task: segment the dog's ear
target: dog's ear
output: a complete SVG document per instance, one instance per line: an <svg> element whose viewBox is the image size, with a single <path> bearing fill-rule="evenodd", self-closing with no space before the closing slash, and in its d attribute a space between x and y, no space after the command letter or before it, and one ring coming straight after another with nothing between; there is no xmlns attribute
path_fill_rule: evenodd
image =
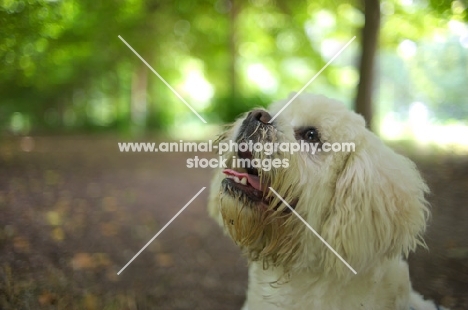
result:
<svg viewBox="0 0 468 310"><path fill-rule="evenodd" d="M322 232L324 239L329 241L331 246L358 272L366 270L383 259L409 253L419 245L425 245L422 236L426 226L426 221L429 214L427 201L424 196L429 191L412 161L394 152L386 146L375 136L366 130L361 145L356 144L356 152L350 153L343 165L336 182L335 191L331 206L327 213ZM343 263L336 258L329 250L324 257L324 266L330 271L349 272Z"/></svg>

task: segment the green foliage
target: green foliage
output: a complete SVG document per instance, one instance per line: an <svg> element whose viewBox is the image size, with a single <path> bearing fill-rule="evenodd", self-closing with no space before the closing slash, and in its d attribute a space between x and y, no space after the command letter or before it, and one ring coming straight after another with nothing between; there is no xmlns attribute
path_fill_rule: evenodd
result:
<svg viewBox="0 0 468 310"><path fill-rule="evenodd" d="M359 2L323 1L282 1L258 0L234 2L234 9L229 1L181 1L119 0L115 1L73 0L50 1L42 0L15 1L3 0L0 4L0 23L2 31L0 37L0 129L23 133L33 130L110 128L127 131L134 127L164 129L182 121L190 121L196 118L151 71L142 72L143 63L116 37L121 35L153 68L204 116L213 121L231 121L239 114L255 106L262 105L300 89L363 25L363 9ZM404 40L419 41L430 40L439 33L447 37L447 21L454 20L460 22L467 19L466 4L460 1L432 0L428 2L383 1L381 5L383 16L381 39L381 54L390 54L388 72L401 65L408 70L407 79L425 87L431 107L444 110L444 104L433 90L440 79L447 79L441 69L433 70L427 61L409 64L396 55L396 50ZM358 78L356 61L359 50L356 42L316 79L308 90L332 96L351 104ZM456 62L452 65L458 76L463 76L464 48L458 46ZM147 97L142 100L144 109L138 113L135 100L145 92ZM465 95L463 91L450 92L454 103ZM398 83L401 79L394 73L391 83ZM455 109L452 114L465 113L463 109ZM189 83L191 74L199 74ZM426 51L423 58L434 56ZM453 63L454 59L447 56L446 61Z"/></svg>

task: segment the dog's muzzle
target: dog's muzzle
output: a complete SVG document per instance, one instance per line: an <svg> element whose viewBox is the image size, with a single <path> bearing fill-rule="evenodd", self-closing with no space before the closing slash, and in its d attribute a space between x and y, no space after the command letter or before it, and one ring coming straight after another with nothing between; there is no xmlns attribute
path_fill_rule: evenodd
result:
<svg viewBox="0 0 468 310"><path fill-rule="evenodd" d="M257 142L261 139L260 135L262 128L264 132L274 125L268 122L272 119L271 115L267 111L259 109L257 109L250 112L242 123L239 132L238 140L254 140L254 142Z"/></svg>
<svg viewBox="0 0 468 310"><path fill-rule="evenodd" d="M271 116L268 112L260 109L257 109L250 112L249 113L247 117L244 121L244 124L246 121L250 122L255 121L253 122L258 121L264 124L269 124L270 121L272 117Z"/></svg>

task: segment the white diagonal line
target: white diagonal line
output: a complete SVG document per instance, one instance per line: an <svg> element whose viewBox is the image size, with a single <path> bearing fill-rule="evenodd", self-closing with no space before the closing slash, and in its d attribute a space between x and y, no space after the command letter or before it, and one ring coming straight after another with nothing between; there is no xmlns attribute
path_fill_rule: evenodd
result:
<svg viewBox="0 0 468 310"><path fill-rule="evenodd" d="M120 275L121 272L126 269L127 266L137 257L141 254L143 250L161 234L172 222L174 220L193 202L206 187L203 187L182 209L163 227L160 230L141 250L116 274Z"/></svg>
<svg viewBox="0 0 468 310"><path fill-rule="evenodd" d="M357 272L339 255L322 237L304 220L287 202L271 187L268 188L288 207L305 225L323 242L340 260L355 274L357 274Z"/></svg>
<svg viewBox="0 0 468 310"><path fill-rule="evenodd" d="M342 53L342 51L348 47L356 37L355 35L349 42L345 45L327 62L325 66L312 77L299 91L294 95L292 99L290 99L280 111L276 113L277 114L273 117L271 119L268 123L272 123L279 114L283 112L284 109L298 96L324 71L329 65L332 62Z"/></svg>
<svg viewBox="0 0 468 310"><path fill-rule="evenodd" d="M171 87L158 72L155 71L144 59L119 35L118 37L135 55L153 72L170 90L197 116L202 122L206 124L207 122L197 113L195 109L182 98L176 91L176 90Z"/></svg>

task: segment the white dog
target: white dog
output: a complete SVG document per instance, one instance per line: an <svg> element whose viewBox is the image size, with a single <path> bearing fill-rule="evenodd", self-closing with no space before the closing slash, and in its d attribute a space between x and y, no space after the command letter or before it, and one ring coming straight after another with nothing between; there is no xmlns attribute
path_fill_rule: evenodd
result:
<svg viewBox="0 0 468 310"><path fill-rule="evenodd" d="M295 143L303 141L317 145L321 151L313 152L264 152L256 150L230 150L224 154L228 169L216 171L211 188L209 211L249 259L249 286L244 309L254 310L293 309L345 309L393 309L409 310L440 309L411 290L407 263L401 259L420 245L424 245L422 238L429 212L425 196L428 189L413 163L384 145L373 133L366 129L363 118L336 101L322 96L301 94L279 116L270 123L273 116L286 104L286 100L273 104L268 111L259 109L251 111L220 136L218 142ZM352 272L268 187L275 190L357 273ZM238 168L238 159L267 163L278 158L276 166ZM354 143L355 148L336 152L325 152L325 143Z"/></svg>

